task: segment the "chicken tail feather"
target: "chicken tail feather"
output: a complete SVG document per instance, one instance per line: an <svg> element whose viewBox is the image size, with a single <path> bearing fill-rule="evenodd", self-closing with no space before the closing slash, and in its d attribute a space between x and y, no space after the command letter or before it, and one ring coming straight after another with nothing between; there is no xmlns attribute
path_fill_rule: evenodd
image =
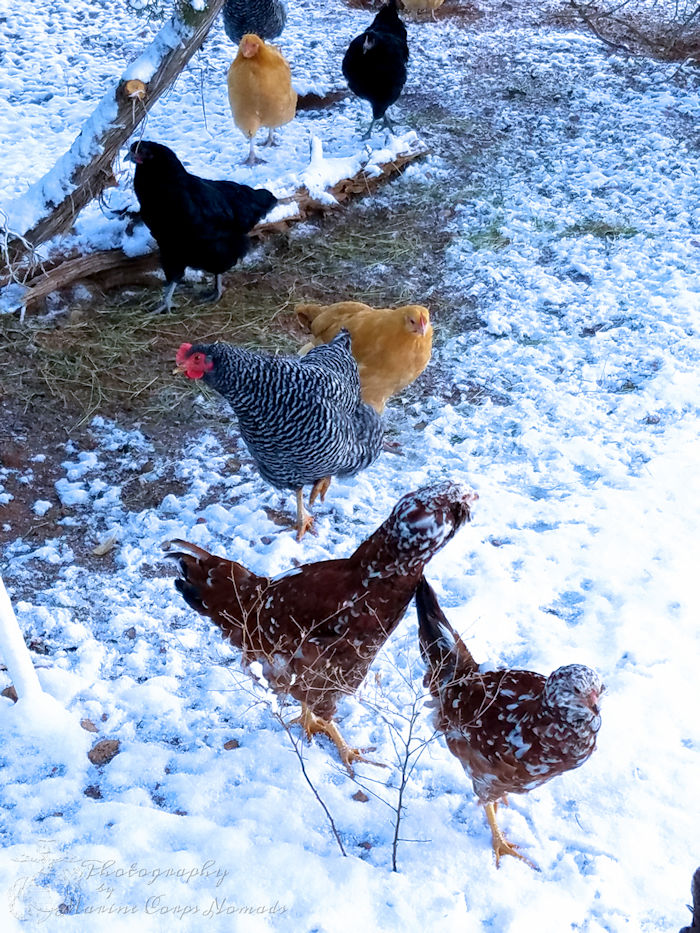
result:
<svg viewBox="0 0 700 933"><path fill-rule="evenodd" d="M431 684L444 684L465 673L476 669L477 665L473 657L445 616L440 607L433 589L422 575L415 595L419 626L419 634L421 654L429 669L429 679Z"/></svg>
<svg viewBox="0 0 700 933"><path fill-rule="evenodd" d="M206 612L206 608L203 606L199 589L186 581L185 579L179 578L175 580L175 587L183 597L185 601L191 608L200 613ZM186 565L184 561L181 561L181 571L186 574Z"/></svg>
<svg viewBox="0 0 700 933"><path fill-rule="evenodd" d="M206 550L194 544L181 539L174 539L172 540L163 542L161 546L164 550L168 552L166 556L174 559L178 559L186 555L179 552L176 553L171 550L174 546L185 551L187 555L198 559L205 560L212 557Z"/></svg>
<svg viewBox="0 0 700 933"><path fill-rule="evenodd" d="M175 581L175 586L189 606L198 612L211 618L216 624L222 626L219 616L222 612L228 614L230 609L234 614L242 588L247 591L249 584L257 582L258 578L243 566L233 561L213 555L197 545L180 539L164 542L162 546L168 558L175 560L178 564L179 576Z"/></svg>

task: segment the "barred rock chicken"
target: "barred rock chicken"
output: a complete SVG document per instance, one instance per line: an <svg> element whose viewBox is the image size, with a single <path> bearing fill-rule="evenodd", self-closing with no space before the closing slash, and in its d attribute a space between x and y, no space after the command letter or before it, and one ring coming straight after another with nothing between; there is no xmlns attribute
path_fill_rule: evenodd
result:
<svg viewBox="0 0 700 933"><path fill-rule="evenodd" d="M253 165L262 161L255 153L254 138L260 127L269 127L269 132L265 145L272 145L274 141L274 129L293 120L296 112L297 95L292 86L290 66L277 48L266 43L256 34L247 34L242 37L236 57L229 68L228 77L228 89L230 106L235 124L250 141L249 155L243 164Z"/></svg>
<svg viewBox="0 0 700 933"><path fill-rule="evenodd" d="M307 326L315 340L302 349L302 353L311 347L329 341L344 327L350 332L352 339L352 351L358 365L362 398L381 414L389 397L400 391L416 379L428 364L431 355L433 330L428 309L416 304L393 309L376 309L359 302L345 301L326 306L310 304L297 305L295 310L301 323Z"/></svg>
<svg viewBox="0 0 700 933"><path fill-rule="evenodd" d="M424 682L437 702L435 725L445 736L447 746L472 779L474 790L485 809L491 832L497 867L502 854L513 855L536 867L506 840L496 821L496 803L508 793L523 793L534 789L557 775L581 766L594 751L600 723L599 698L604 688L595 672L586 666L575 664L559 668L547 677L527 670L480 671L477 663L443 614L431 587L423 578L417 586L416 595L421 652L428 668Z"/></svg>
<svg viewBox="0 0 700 933"><path fill-rule="evenodd" d="M297 540L301 539L313 522L313 517L304 509L303 486L312 485L310 504L319 494L323 500L333 476L352 476L369 466L378 456L382 446L383 428L378 414L361 400L357 366L352 356L350 335L345 329L330 343L313 349L304 357L276 357L248 351L225 343L181 345L175 360L181 371L191 379L200 379L224 396L236 414L241 434L263 478L277 489L295 489L297 502Z"/></svg>
<svg viewBox="0 0 700 933"><path fill-rule="evenodd" d="M368 138L371 134L376 121L383 118L384 125L392 130L393 126L386 112L388 108L398 100L406 80L409 55L406 29L398 15L398 0L389 0L380 9L368 29L352 40L343 58L342 70L351 91L357 96L367 100L371 104L373 117L364 138Z"/></svg>
<svg viewBox="0 0 700 933"><path fill-rule="evenodd" d="M288 694L301 703L300 721L309 739L315 733L323 733L332 739L351 774L354 761L366 761L359 750L347 745L333 719L339 698L358 689L375 657L403 616L426 564L470 518L470 504L478 497L462 485L444 481L408 494L397 503L388 519L349 557L307 564L275 579L257 576L238 563L211 555L198 546L178 540L163 544L169 555L179 561L180 578L174 582L187 604L219 626L223 636L242 651L243 666L260 661L265 679L275 692Z"/></svg>
<svg viewBox="0 0 700 933"><path fill-rule="evenodd" d="M258 189L226 180L208 180L188 172L171 149L159 143L143 140L133 144L127 158L135 163L134 187L140 206L141 217L159 246L161 263L166 279L163 301L155 311L170 311L173 293L188 267L213 273L215 277L215 291L210 297L217 301L223 293L222 275L249 251L250 243L247 233L276 205L277 198L265 188Z"/></svg>
<svg viewBox="0 0 700 933"><path fill-rule="evenodd" d="M287 9L284 0L224 0L222 13L224 29L229 39L237 46L245 33L254 33L266 40L272 39L281 34L286 23L287 15Z"/></svg>

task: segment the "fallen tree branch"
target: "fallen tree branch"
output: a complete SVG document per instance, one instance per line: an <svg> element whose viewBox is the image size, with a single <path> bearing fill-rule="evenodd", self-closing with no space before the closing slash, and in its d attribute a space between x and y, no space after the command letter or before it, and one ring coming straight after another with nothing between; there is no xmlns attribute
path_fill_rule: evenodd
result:
<svg viewBox="0 0 700 933"><path fill-rule="evenodd" d="M700 4L695 5L690 11L680 9L679 3L675 2L675 9L663 9L657 17L645 17L643 5L637 0L625 0L616 4L608 0L569 0L570 4L584 23L599 40L615 51L630 55L648 55L665 60L693 60L697 57L700 28L696 25L700 12Z"/></svg>
<svg viewBox="0 0 700 933"><path fill-rule="evenodd" d="M588 13L584 5L574 0L570 0L571 5L591 31L602 43L617 52L623 52L627 54L632 54L631 49L624 45L613 41L607 38L600 32L593 19Z"/></svg>

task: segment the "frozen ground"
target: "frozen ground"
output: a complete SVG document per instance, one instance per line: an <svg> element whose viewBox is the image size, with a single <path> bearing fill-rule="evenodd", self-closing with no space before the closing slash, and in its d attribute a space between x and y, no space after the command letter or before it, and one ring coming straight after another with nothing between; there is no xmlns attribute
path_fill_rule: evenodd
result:
<svg viewBox="0 0 700 933"><path fill-rule="evenodd" d="M0 697L3 814L0 894L8 925L83 931L97 912L104 928L278 930L336 933L364 928L391 931L662 931L682 926L692 870L700 863L697 533L700 508L699 160L693 130L699 111L696 74L655 62L614 57L589 36L529 20L499 17L484 2L485 17L468 28L458 19L408 26L412 63L403 114L436 151L379 196L387 206L414 188L436 192L435 225L452 234L433 286L479 317L482 326L460 334L459 313L437 322L433 391L392 402L387 418L406 456L385 455L360 477L335 483L318 516L318 535L298 544L268 516L283 500L254 474L232 428L228 444L205 431L169 464L139 427L95 419L90 447L67 442L54 495L34 507L51 532L38 544L18 537L0 512L4 546L0 568L35 656L41 683L73 715L73 729L50 719L42 735L27 729L9 700ZM503 828L542 869L538 874L513 858L494 868L487 825L458 761L432 736L422 688L413 609L379 657L364 689L341 708L342 731L354 744L375 746L388 771L363 766L351 781L323 741L300 747L308 775L331 814L348 855L345 859L312 792L280 718L294 715L245 676L213 627L181 604L158 546L165 538L184 537L272 576L301 561L346 555L384 519L400 494L443 475L462 480L480 492L473 522L430 564L428 576L477 659L546 671L575 660L597 667L607 686L598 749L588 764L500 810ZM0 65L1 191L8 203L52 166L110 81L154 30L115 4L17 2L0 24L12 44ZM150 118L146 135L171 144L195 171L261 183L304 168L311 132L336 156L357 151L357 119L367 111L349 98L333 110L306 113L283 131L275 161L252 172L235 166L246 146L230 123L223 79L232 51L219 25L211 42ZM281 42L301 90L340 88L339 60L347 41L369 21L367 12L310 1L294 4ZM406 788L397 873L390 871L402 748L414 708L419 712L410 747L415 765ZM126 485L156 483L164 474L177 478L179 490L144 508L127 507ZM42 461L0 469L0 502L10 507L9 478L30 487ZM119 739L120 753L99 769L84 754L100 738ZM107 221L88 210L80 235L101 244ZM113 536L117 546L102 559L89 556L93 546ZM39 453L42 439L24 439Z"/></svg>

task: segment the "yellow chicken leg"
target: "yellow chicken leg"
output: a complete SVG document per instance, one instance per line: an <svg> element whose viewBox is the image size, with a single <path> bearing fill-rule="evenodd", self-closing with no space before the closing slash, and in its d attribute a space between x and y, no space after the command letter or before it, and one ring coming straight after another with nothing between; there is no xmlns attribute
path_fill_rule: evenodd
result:
<svg viewBox="0 0 700 933"><path fill-rule="evenodd" d="M539 870L535 864L519 852L517 846L509 842L504 836L497 823L496 816L497 803L490 803L485 805L486 816L490 826L492 834L492 843L496 861L496 867L499 867L499 863L501 855L510 855L520 859L535 870Z"/></svg>
<svg viewBox="0 0 700 933"><path fill-rule="evenodd" d="M312 488L309 501L312 506L317 496L320 496L321 501L325 502L325 496L331 484L332 477L328 476L317 481Z"/></svg>
<svg viewBox="0 0 700 933"><path fill-rule="evenodd" d="M363 751L372 751L374 748L364 749L351 748L344 739L337 726L332 720L326 720L315 715L303 702L301 714L289 724L300 723L309 741L314 734L324 734L332 740L337 748L341 759L351 776L355 775L352 765L356 762L368 763L380 767L386 767L385 764L368 759L363 756Z"/></svg>
<svg viewBox="0 0 700 933"><path fill-rule="evenodd" d="M314 522L314 518L306 509L304 505L303 494L303 488L296 489L297 515L297 520L296 524L297 530L297 541L301 541L304 535L312 526Z"/></svg>

